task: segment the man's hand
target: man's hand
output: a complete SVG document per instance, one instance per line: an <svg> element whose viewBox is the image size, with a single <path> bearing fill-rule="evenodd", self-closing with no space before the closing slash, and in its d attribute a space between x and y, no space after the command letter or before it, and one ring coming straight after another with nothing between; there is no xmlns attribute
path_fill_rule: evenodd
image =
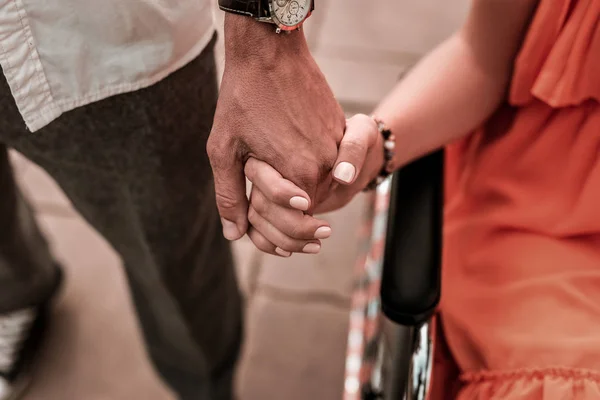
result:
<svg viewBox="0 0 600 400"><path fill-rule="evenodd" d="M321 248L321 241L328 238L333 232L328 223L303 213L301 208L302 200L308 207L309 203L307 194L291 182L283 177L267 163L250 158L246 163L245 172L246 176L253 184L248 218L251 225L248 235L257 248L267 253L287 257L295 253L317 254ZM333 175L338 184L332 185L327 193L323 193L321 202L315 205L315 212L333 211L346 205L353 197L364 189L380 172L384 163L384 150L383 137L379 132L376 122L368 116L359 114L348 120L346 126L346 132L340 145L338 157Z"/></svg>
<svg viewBox="0 0 600 400"><path fill-rule="evenodd" d="M337 157L337 147L342 138L345 126L344 114L334 97L324 77L311 56L302 32L277 35L273 26L257 22L249 18L227 14L225 22L226 63L213 129L209 139L207 148L214 174L217 202L223 225L225 238L236 241L245 234L248 228L247 214L248 208L245 188L244 163L251 157L268 163L284 177L303 189L315 203L320 193L328 191L331 181L331 171Z"/></svg>

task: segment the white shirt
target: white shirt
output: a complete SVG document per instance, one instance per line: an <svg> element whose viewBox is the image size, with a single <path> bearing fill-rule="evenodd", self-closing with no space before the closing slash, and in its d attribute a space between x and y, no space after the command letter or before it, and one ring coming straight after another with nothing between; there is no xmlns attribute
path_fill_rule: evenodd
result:
<svg viewBox="0 0 600 400"><path fill-rule="evenodd" d="M113 95L139 89L157 82L195 58L209 42L214 32L212 16L211 0L0 0L0 62L18 107L29 129L34 132L46 125L66 111Z"/></svg>

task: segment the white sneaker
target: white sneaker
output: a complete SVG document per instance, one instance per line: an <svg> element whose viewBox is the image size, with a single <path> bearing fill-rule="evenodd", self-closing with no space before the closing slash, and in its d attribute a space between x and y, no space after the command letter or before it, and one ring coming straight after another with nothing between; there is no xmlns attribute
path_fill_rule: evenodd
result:
<svg viewBox="0 0 600 400"><path fill-rule="evenodd" d="M7 380L0 376L0 400L17 400L23 394L27 388L29 384L29 380L21 380L17 383L11 383Z"/></svg>
<svg viewBox="0 0 600 400"><path fill-rule="evenodd" d="M56 272L56 281L49 297L38 306L0 315L0 400L17 400L22 396L31 383L31 378L29 370L37 355L44 337L51 304L61 286L63 279L62 269L57 265Z"/></svg>
<svg viewBox="0 0 600 400"><path fill-rule="evenodd" d="M7 380L1 377L0 378L0 400L8 400L10 395L12 394L12 391L10 386Z"/></svg>
<svg viewBox="0 0 600 400"><path fill-rule="evenodd" d="M16 376L18 371L22 366L22 361L24 346L31 339L34 323L39 315L39 311L35 308L30 308L2 315L0 315L0 400L13 400L23 390L17 390L15 383Z"/></svg>

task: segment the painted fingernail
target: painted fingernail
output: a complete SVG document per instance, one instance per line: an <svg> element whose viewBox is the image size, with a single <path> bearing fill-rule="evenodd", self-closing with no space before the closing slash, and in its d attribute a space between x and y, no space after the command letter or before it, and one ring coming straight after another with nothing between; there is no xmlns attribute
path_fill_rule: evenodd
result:
<svg viewBox="0 0 600 400"><path fill-rule="evenodd" d="M347 162L341 162L336 168L334 172L335 178L344 182L348 183L352 182L355 175L356 171L355 167L351 164Z"/></svg>
<svg viewBox="0 0 600 400"><path fill-rule="evenodd" d="M324 226L317 229L314 236L315 239L326 239L330 237L332 233L332 229L330 227Z"/></svg>
<svg viewBox="0 0 600 400"><path fill-rule="evenodd" d="M308 200L302 197L298 196L295 196L291 198L289 203L291 207L301 211L307 211L309 207L309 203Z"/></svg>
<svg viewBox="0 0 600 400"><path fill-rule="evenodd" d="M223 229L223 234L226 239L232 241L239 239L240 235L240 233L236 224L230 221L223 218L221 218Z"/></svg>
<svg viewBox="0 0 600 400"><path fill-rule="evenodd" d="M278 247L275 250L276 253L281 256L287 258L291 256L292 254L293 253L284 250Z"/></svg>
<svg viewBox="0 0 600 400"><path fill-rule="evenodd" d="M322 246L316 243L309 243L303 248L303 252L309 254L318 254L320 251L321 247Z"/></svg>

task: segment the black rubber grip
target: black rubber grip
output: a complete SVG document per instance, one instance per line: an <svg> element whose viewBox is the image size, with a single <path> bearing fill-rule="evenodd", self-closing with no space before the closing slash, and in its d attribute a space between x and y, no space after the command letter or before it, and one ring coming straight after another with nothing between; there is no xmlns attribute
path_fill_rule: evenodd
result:
<svg viewBox="0 0 600 400"><path fill-rule="evenodd" d="M383 268L381 290L382 310L389 319L398 324L409 326L418 326L429 320L434 313L441 295L441 281L444 167L444 151L440 150L409 164L394 174L391 192L387 234Z"/></svg>

